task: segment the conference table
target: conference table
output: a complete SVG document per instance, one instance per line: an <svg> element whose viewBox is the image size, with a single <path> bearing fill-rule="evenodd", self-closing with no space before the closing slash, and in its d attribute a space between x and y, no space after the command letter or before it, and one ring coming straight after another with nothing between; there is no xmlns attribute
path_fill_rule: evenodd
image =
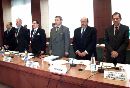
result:
<svg viewBox="0 0 130 88"><path fill-rule="evenodd" d="M96 72L92 73L91 71L87 70L78 71L81 66L82 65L76 65L76 67L70 67L70 65L68 64L66 65L68 69L67 73L65 74L60 74L54 73L49 71L49 63L45 61L42 60L44 59L36 58L36 57L31 59L31 60L39 62L40 66L40 67L36 69L34 68L26 67L24 61L20 59L22 58L20 56L16 56L16 55L13 57L11 62L7 62L3 61L3 57L4 56L0 55L0 82L9 86L11 86L11 88L129 88L130 82L128 81L124 81L116 80L106 79L103 77L103 73L100 73ZM68 59L66 58L61 58L64 59Z"/></svg>

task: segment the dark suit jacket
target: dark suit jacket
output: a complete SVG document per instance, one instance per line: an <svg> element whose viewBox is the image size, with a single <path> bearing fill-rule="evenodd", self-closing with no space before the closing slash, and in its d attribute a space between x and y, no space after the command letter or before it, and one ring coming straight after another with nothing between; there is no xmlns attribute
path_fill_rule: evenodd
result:
<svg viewBox="0 0 130 88"><path fill-rule="evenodd" d="M46 37L45 30L43 29L38 28L36 33L33 35L34 29L31 31L31 43L32 53L34 53L34 55L40 54L41 51L44 51L45 53L46 49Z"/></svg>
<svg viewBox="0 0 130 88"><path fill-rule="evenodd" d="M78 56L75 58L80 59L85 59L90 60L96 46L96 29L88 26L85 31L82 37L81 36L81 27L80 27L76 29L75 28L73 41L74 49L75 52L78 50L82 52L84 52L86 50L88 53L88 55L82 58Z"/></svg>
<svg viewBox="0 0 130 88"><path fill-rule="evenodd" d="M17 45L17 50L20 52L24 52L24 51L29 49L30 36L30 32L25 28L22 26L21 26L19 31L19 33L17 28L16 33L17 37L16 35ZM18 35L17 36L17 34L18 34Z"/></svg>
<svg viewBox="0 0 130 88"><path fill-rule="evenodd" d="M8 45L10 47L7 49L14 51L16 48L16 44L15 33L15 29L16 31L15 27L12 27L10 31L6 30L4 33L4 45Z"/></svg>
<svg viewBox="0 0 130 88"><path fill-rule="evenodd" d="M112 62L113 60L111 57L111 53L113 50L118 52L119 54L119 55L116 59L118 63L125 63L126 54L126 50L129 42L129 27L121 24L119 28L119 32L117 36L114 35L114 25L111 26L106 29L105 34L105 44L107 51L106 57L108 62Z"/></svg>

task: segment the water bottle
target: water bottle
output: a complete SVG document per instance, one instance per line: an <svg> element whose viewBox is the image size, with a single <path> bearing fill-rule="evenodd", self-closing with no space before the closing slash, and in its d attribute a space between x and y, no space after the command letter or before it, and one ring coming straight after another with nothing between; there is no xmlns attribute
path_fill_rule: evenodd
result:
<svg viewBox="0 0 130 88"><path fill-rule="evenodd" d="M76 64L74 64L74 60L75 60L73 57L70 65L72 67L76 67Z"/></svg>
<svg viewBox="0 0 130 88"><path fill-rule="evenodd" d="M3 57L5 53L5 50L3 46L1 48L0 55L1 53Z"/></svg>
<svg viewBox="0 0 130 88"><path fill-rule="evenodd" d="M91 72L95 72L96 70L96 66L95 57L91 57L91 61L90 68Z"/></svg>
<svg viewBox="0 0 130 88"><path fill-rule="evenodd" d="M5 50L3 46L1 50L3 52L5 52Z"/></svg>
<svg viewBox="0 0 130 88"><path fill-rule="evenodd" d="M26 49L24 53L25 53L24 60L24 62L27 62L28 60L28 53Z"/></svg>

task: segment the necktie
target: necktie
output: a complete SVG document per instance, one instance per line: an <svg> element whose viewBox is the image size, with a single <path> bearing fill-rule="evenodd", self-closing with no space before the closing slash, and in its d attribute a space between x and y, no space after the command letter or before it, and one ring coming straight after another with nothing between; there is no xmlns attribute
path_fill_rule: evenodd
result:
<svg viewBox="0 0 130 88"><path fill-rule="evenodd" d="M34 30L34 36L36 34L36 30Z"/></svg>
<svg viewBox="0 0 130 88"><path fill-rule="evenodd" d="M119 31L118 27L115 27L115 36L118 35Z"/></svg>
<svg viewBox="0 0 130 88"><path fill-rule="evenodd" d="M18 39L19 28L17 28L16 31L16 38L17 44L19 42Z"/></svg>
<svg viewBox="0 0 130 88"><path fill-rule="evenodd" d="M83 36L85 29L82 29L81 38Z"/></svg>
<svg viewBox="0 0 130 88"><path fill-rule="evenodd" d="M7 30L7 35L9 32L9 30Z"/></svg>
<svg viewBox="0 0 130 88"><path fill-rule="evenodd" d="M19 32L19 28L17 28L16 31L16 37L17 37Z"/></svg>
<svg viewBox="0 0 130 88"><path fill-rule="evenodd" d="M36 31L35 29L32 33L32 38L34 38L35 33L36 35Z"/></svg>
<svg viewBox="0 0 130 88"><path fill-rule="evenodd" d="M16 29L19 31L17 31L19 34L20 29L21 28Z"/></svg>
<svg viewBox="0 0 130 88"><path fill-rule="evenodd" d="M59 27L56 27L56 31L59 31Z"/></svg>

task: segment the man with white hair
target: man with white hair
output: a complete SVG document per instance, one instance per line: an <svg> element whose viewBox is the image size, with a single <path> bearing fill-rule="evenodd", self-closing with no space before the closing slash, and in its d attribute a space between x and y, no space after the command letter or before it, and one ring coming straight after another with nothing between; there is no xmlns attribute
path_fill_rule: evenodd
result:
<svg viewBox="0 0 130 88"><path fill-rule="evenodd" d="M24 51L29 49L30 36L30 32L24 27L22 25L22 21L19 17L17 20L16 18L16 26L17 26L15 34L16 39L17 43L17 47L16 50L20 52L24 52Z"/></svg>
<svg viewBox="0 0 130 88"><path fill-rule="evenodd" d="M80 21L81 23L81 27L75 29L74 34L73 42L74 46L74 50L76 55L76 59L83 60L90 60L93 53L95 49L96 45L96 36L97 38L96 33L96 29L93 27L88 26L88 18L84 17L83 18L82 17Z"/></svg>

